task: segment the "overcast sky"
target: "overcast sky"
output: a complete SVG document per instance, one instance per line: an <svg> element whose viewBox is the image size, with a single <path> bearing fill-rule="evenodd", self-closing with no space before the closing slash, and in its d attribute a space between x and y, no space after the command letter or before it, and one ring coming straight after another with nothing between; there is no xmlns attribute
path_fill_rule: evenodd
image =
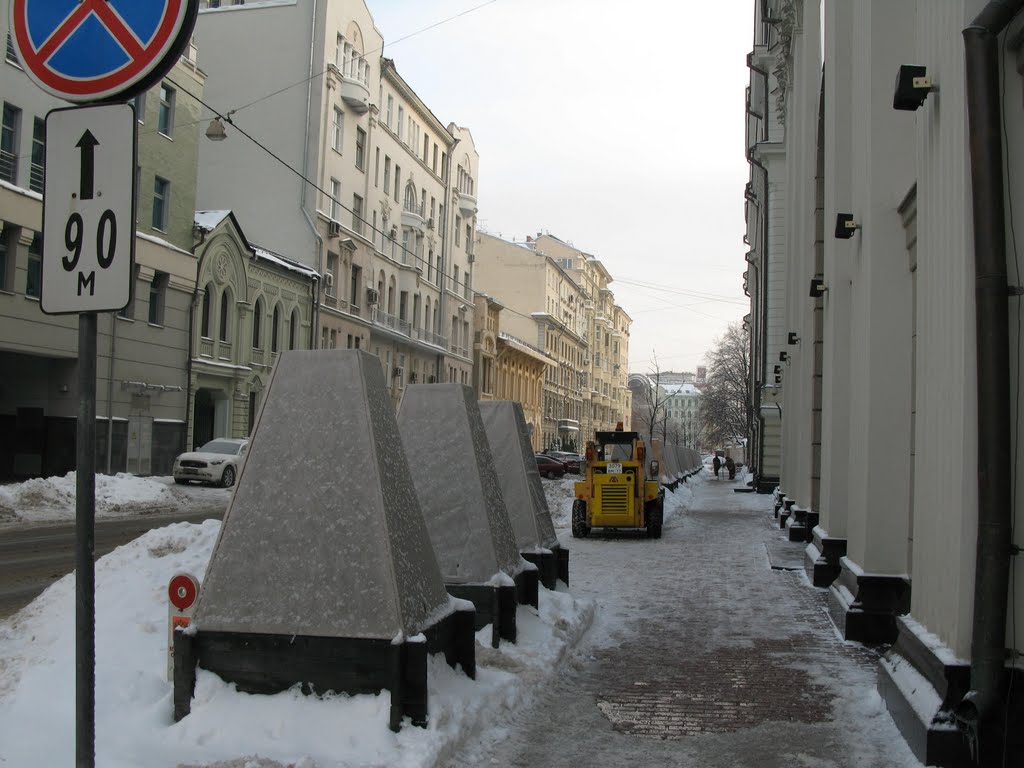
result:
<svg viewBox="0 0 1024 768"><path fill-rule="evenodd" d="M477 182L480 228L511 241L544 230L599 258L614 277L615 300L633 317L629 359L631 372L649 372L655 353L661 370L694 370L716 338L748 311L741 285L744 262L743 188L748 176L744 155L744 90L748 80L745 57L753 41L753 0L720 0L712 5L681 0L431 0L366 0L385 41L384 54L443 123L453 122L471 129L481 159ZM469 10L466 14L428 30L431 25Z"/></svg>

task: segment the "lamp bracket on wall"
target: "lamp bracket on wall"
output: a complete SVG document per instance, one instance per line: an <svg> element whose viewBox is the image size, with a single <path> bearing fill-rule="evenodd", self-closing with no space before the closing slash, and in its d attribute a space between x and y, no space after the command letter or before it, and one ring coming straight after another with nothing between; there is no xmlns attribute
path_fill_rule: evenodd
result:
<svg viewBox="0 0 1024 768"><path fill-rule="evenodd" d="M852 213L837 213L834 236L839 239L848 239L852 238L856 230L860 229L860 225L855 222Z"/></svg>
<svg viewBox="0 0 1024 768"><path fill-rule="evenodd" d="M913 65L901 65L898 72L894 90L893 103L893 109L907 111L914 111L922 106L929 93L938 91L938 88L927 75L926 67Z"/></svg>
<svg viewBox="0 0 1024 768"><path fill-rule="evenodd" d="M800 343L801 339L798 337L796 332L789 332L787 341L788 345L795 345Z"/></svg>
<svg viewBox="0 0 1024 768"><path fill-rule="evenodd" d="M827 292L828 288L823 279L815 277L811 279L809 293L810 298L821 298L825 292Z"/></svg>

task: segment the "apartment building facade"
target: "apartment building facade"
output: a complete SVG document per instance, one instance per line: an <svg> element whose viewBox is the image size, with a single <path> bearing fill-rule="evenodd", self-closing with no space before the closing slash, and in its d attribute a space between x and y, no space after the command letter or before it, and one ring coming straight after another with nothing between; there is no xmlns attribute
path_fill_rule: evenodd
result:
<svg viewBox="0 0 1024 768"><path fill-rule="evenodd" d="M107 472L168 473L175 456L186 446L188 329L196 276L191 249L200 106L205 77L197 65L195 49L191 47L162 82L134 100L138 124L136 253L132 301L122 312L103 313L98 319L97 358L97 470ZM0 99L4 103L0 147L0 370L5 371L0 392L0 432L11 437L0 444L0 480L66 473L75 467L75 442L78 407L78 316L46 316L39 306L43 252L41 228L45 151L45 118L49 110L68 105L41 90L24 73L9 38L4 62L0 63ZM3 0L0 12L9 19L9 0Z"/></svg>
<svg viewBox="0 0 1024 768"><path fill-rule="evenodd" d="M486 294L477 294L474 318L474 389L479 400L513 400L519 402L523 409L531 442L535 451L543 450L541 425L543 420L544 386L546 367L557 364L534 346L505 332L501 325L502 304Z"/></svg>
<svg viewBox="0 0 1024 768"><path fill-rule="evenodd" d="M471 331L472 326L471 247L460 246L475 226L475 189L479 161L469 130L440 122L401 76L392 60L379 57L384 41L364 0L334 0L317 4L293 0L265 0L259 4L206 6L200 10L196 34L200 47L213 47L203 66L210 75L206 101L228 119L229 140L203 146L198 194L201 208L233 210L252 238L269 250L314 269L317 276L312 345L321 348L364 348L379 356L396 403L407 384L422 381L470 381L472 372ZM232 136L232 127L250 134L274 153L278 160L241 136ZM244 182L253 176L265 182L258 187ZM269 49L293 53L267 58Z"/></svg>
<svg viewBox="0 0 1024 768"><path fill-rule="evenodd" d="M902 733L923 763L942 766L1018 764L1024 755L1019 729L1024 575L1014 564L1024 503L1015 492L1022 468L1013 425L1023 401L1017 374L1021 352L1016 291L1019 259L1013 239L1017 210L1004 204L1024 176L1021 52L1024 48L1024 3L963 0L941 4L871 0L861 3L772 0L757 3L748 123L767 120L758 130L773 141L747 142L753 162L747 209L752 253L747 256L757 377L781 376L777 399L782 411L780 486L787 506L779 512L793 538L809 540L806 568L815 585L827 590L831 612L843 637L888 648L879 668L879 691ZM778 296L786 314L772 323Z"/></svg>
<svg viewBox="0 0 1024 768"><path fill-rule="evenodd" d="M553 362L545 372L543 415L540 430L542 448L580 448L596 429L613 429L617 421L629 422L630 395L625 383L630 317L614 303L608 273L597 259L550 235L529 236L525 243L513 243L483 232L478 239L477 281L481 290L495 297L506 309L502 316L502 327L518 339L526 339Z"/></svg>

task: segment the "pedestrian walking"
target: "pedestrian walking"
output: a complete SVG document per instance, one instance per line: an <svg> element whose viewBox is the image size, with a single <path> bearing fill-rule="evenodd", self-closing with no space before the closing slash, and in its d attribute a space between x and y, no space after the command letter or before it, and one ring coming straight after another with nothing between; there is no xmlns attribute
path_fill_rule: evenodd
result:
<svg viewBox="0 0 1024 768"><path fill-rule="evenodd" d="M715 453L712 464L715 477L718 478L721 467L721 461L718 455Z"/></svg>
<svg viewBox="0 0 1024 768"><path fill-rule="evenodd" d="M725 466L727 470L728 474L728 479L733 480L735 479L736 471L736 466L734 461L731 456L725 458Z"/></svg>

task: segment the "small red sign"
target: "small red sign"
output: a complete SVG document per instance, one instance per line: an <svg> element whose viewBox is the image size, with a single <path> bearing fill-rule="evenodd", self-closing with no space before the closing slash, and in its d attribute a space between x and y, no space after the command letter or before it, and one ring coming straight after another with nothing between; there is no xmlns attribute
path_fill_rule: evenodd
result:
<svg viewBox="0 0 1024 768"><path fill-rule="evenodd" d="M169 597L171 604L180 611L185 611L192 607L198 595L198 583L191 575L185 574L176 574L170 581L168 589Z"/></svg>

